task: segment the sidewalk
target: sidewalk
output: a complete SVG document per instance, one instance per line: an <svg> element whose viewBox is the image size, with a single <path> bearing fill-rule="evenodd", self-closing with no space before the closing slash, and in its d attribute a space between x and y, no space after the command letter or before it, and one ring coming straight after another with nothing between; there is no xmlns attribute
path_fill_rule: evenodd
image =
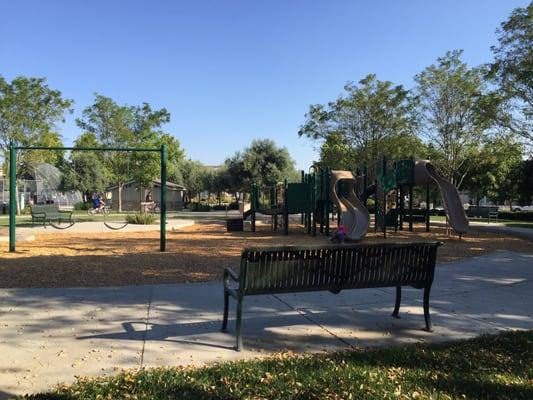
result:
<svg viewBox="0 0 533 400"><path fill-rule="evenodd" d="M45 390L61 381L72 382L75 376L113 374L117 369L194 364L251 357L282 350L319 352L357 347L428 341L433 342L472 337L484 333L510 329L533 329L533 255L508 252L498 252L481 257L438 266L430 300L434 333L423 332L422 291L405 288L400 320L389 317L394 304L394 291L387 289L352 290L335 295L326 292L247 297L244 302L243 333L245 350L240 353L233 351L235 303L231 302L229 334L220 333L222 311L222 283L187 284L100 288L38 289L0 289L0 393L17 394Z"/></svg>

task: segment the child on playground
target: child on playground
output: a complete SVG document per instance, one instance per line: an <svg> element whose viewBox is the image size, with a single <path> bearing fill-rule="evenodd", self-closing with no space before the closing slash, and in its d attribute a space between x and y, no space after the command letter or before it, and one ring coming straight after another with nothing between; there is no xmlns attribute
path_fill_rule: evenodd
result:
<svg viewBox="0 0 533 400"><path fill-rule="evenodd" d="M347 235L347 231L345 226L341 224L333 234L330 240L335 243L344 243L345 239Z"/></svg>

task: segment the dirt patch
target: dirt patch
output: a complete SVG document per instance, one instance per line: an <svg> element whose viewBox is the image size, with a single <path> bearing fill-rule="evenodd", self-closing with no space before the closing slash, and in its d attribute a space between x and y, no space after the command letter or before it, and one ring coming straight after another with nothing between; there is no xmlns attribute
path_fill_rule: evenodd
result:
<svg viewBox="0 0 533 400"><path fill-rule="evenodd" d="M127 233L119 232L85 234L64 232L38 235L34 242L21 243L17 245L17 252L13 254L7 252L7 243L0 243L0 287L84 287L103 286L211 281L221 279L223 268L228 265L238 266L240 252L245 247L310 244L326 244L329 240L323 235L311 236L304 233L302 228L291 228L290 236L285 236L280 232L272 232L268 226L260 227L256 233L246 232L227 233L222 223L211 222L196 225L167 233L167 253L159 253L159 231ZM446 243L438 251L438 262L445 262L471 257L501 249L528 252L533 252L532 241L496 234L473 231L460 240L457 236L447 236L444 227L432 227L432 233L425 233L423 226L416 226L414 233L406 232L389 233L387 241L438 240ZM370 232L364 242L379 242L384 240L381 235Z"/></svg>

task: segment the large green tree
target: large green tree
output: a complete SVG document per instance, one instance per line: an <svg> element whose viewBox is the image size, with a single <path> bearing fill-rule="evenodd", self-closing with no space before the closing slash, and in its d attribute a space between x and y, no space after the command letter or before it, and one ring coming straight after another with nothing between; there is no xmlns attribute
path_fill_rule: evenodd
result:
<svg viewBox="0 0 533 400"><path fill-rule="evenodd" d="M8 147L11 142L24 146L34 145L53 146L61 146L61 138L56 129L59 122L63 122L65 114L71 111L72 100L63 98L61 92L50 88L44 78L32 78L20 76L15 78L10 82L0 75L0 151L4 161L7 160ZM28 151L19 151L17 159L17 177L25 175L37 164L45 162L57 165L62 157L62 152ZM7 168L5 164L4 169L7 173Z"/></svg>
<svg viewBox="0 0 533 400"><path fill-rule="evenodd" d="M72 151L69 159L62 168L63 174L63 186L65 190L78 190L84 193L104 192L110 182L111 177L109 171L106 166L104 154L99 152L83 151ZM94 133L89 132L85 132L76 139L74 144L74 148L92 147L92 148L101 146Z"/></svg>
<svg viewBox="0 0 533 400"><path fill-rule="evenodd" d="M499 204L503 204L506 200L511 204L518 200L518 196L519 173L522 161L523 147L512 135L499 135L489 139L478 149L474 152L469 160L469 173L463 182L463 186L475 200L477 205L483 197L488 197Z"/></svg>
<svg viewBox="0 0 533 400"><path fill-rule="evenodd" d="M85 131L93 134L101 145L107 147L158 147L163 143L170 143L171 141L168 135L162 130L162 126L170 121L170 115L166 109L153 110L149 104L145 103L141 106L119 105L110 98L97 94L94 103L83 111L82 117L77 120L77 125ZM118 185L118 210L122 211L122 199L121 194L124 184L133 179L141 187L151 186L153 179L159 176L159 157L157 153L145 153L133 152L124 154L109 153L105 155L104 161L114 183ZM172 154L177 154L177 150L173 147ZM180 144L176 141L172 141L173 146Z"/></svg>
<svg viewBox="0 0 533 400"><path fill-rule="evenodd" d="M533 1L528 6L515 9L507 20L502 23L498 33L498 45L492 48L495 58L490 70L491 74L496 80L506 100L506 105L513 111L508 114L512 118L501 119L502 123L526 139L529 145L533 145Z"/></svg>
<svg viewBox="0 0 533 400"><path fill-rule="evenodd" d="M394 85L391 81L379 81L373 73L356 83L350 82L344 87L345 91L344 95L325 105L311 105L306 116L306 121L299 129L299 136L305 136L318 141L324 146L321 152L323 157L322 162L327 163L332 162L341 167L338 159L335 163L335 152L339 150L342 163L365 164L372 168L378 159L392 148L397 149L399 144L406 142L399 138L413 137L417 129L417 120L413 112L415 103L409 92L400 85ZM399 151L407 156L411 155L413 149L409 146Z"/></svg>
<svg viewBox="0 0 533 400"><path fill-rule="evenodd" d="M488 91L484 79L482 68L470 68L461 59L462 51L452 51L437 60L436 64L429 66L415 76L416 86L415 91L418 101L418 112L422 126L423 135L427 141L436 151L433 160L441 174L451 181L455 186L459 188L472 166L468 161L472 158L495 122L499 103L498 97Z"/></svg>

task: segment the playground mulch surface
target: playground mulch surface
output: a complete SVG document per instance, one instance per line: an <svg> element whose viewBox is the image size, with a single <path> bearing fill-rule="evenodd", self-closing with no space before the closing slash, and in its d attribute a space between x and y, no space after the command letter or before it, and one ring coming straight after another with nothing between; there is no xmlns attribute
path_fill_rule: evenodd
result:
<svg viewBox="0 0 533 400"><path fill-rule="evenodd" d="M159 253L159 231L145 232L73 233L64 232L38 235L35 241L19 243L15 254L7 253L7 243L0 243L0 287L8 288L39 287L89 287L212 281L221 281L223 268L228 265L238 267L240 251L246 246L265 247L280 245L325 244L329 242L324 235L312 236L305 234L302 227L291 227L291 235L285 236L280 232L274 232L267 226L258 227L258 232L226 232L224 222L204 222L176 231L167 233L167 253ZM418 225L413 232L390 232L386 241L440 240L446 243L439 249L438 262L447 262L480 255L498 250L511 250L523 252L533 252L532 242L523 239L497 234L473 231L461 239L454 235L448 237L444 227L434 226L431 233L426 233L423 226ZM365 243L384 241L381 235L370 232L365 239Z"/></svg>

